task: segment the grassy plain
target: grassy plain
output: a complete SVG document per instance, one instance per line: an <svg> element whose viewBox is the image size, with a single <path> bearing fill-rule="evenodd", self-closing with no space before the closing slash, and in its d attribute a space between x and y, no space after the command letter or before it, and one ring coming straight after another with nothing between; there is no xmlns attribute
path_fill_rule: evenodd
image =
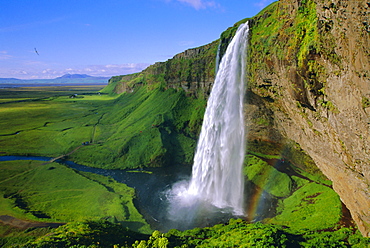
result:
<svg viewBox="0 0 370 248"><path fill-rule="evenodd" d="M119 222L137 231L148 232L150 229L143 218L138 212L132 202L135 194L133 189L112 179L89 173L78 172L57 163L45 164L39 161L9 161L0 163L0 215L9 215L17 218L31 221L52 222L63 222L108 219L114 222ZM96 126L102 116L112 105L116 97L98 93L101 87L74 86L72 87L38 87L6 89L0 89L0 155L30 155L54 157L62 155L72 151L79 146L81 151L88 146L81 146L82 142L93 142L95 136L100 132Z"/></svg>
<svg viewBox="0 0 370 248"><path fill-rule="evenodd" d="M0 176L0 215L7 215L22 219L33 221L48 222L64 222L107 219L118 222L135 230L147 232L150 230L145 221L136 209L132 202L135 195L134 190L123 184L106 177L89 173L77 172L63 165L56 163L45 164L40 161L21 161L8 161L0 162L0 169L2 172Z"/></svg>
<svg viewBox="0 0 370 248"><path fill-rule="evenodd" d="M70 87L66 88L60 87L51 89L47 87L37 88L4 89L0 90L0 98L2 102L0 106L0 154L3 155L11 154L51 156L57 156L66 153L82 143L91 140L93 134L94 126L99 118L95 111L96 108L104 106L113 100L113 98L105 95L99 95L93 91L101 88L94 88L86 87ZM16 100L12 100L11 96L15 97ZM25 99L20 101L17 99ZM86 95L79 95L82 93ZM72 96L76 98L69 98Z"/></svg>

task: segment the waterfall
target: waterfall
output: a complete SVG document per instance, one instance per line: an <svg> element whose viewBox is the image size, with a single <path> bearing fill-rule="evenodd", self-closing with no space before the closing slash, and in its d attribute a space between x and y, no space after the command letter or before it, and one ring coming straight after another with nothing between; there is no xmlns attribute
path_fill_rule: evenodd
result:
<svg viewBox="0 0 370 248"><path fill-rule="evenodd" d="M245 138L244 131L243 103L244 89L245 54L248 32L248 23L240 26L222 58L212 91L209 97L194 161L192 176L189 187L189 192L200 196L214 205L219 208L232 208L236 214L243 215L243 204L244 182L242 172L242 167L244 159L245 147L244 142Z"/></svg>
<svg viewBox="0 0 370 248"><path fill-rule="evenodd" d="M245 58L249 28L247 23L240 26L221 60L213 87L209 98L197 147L190 181L177 183L170 192L170 215L177 219L194 219L199 211L206 212L211 208L221 209L236 215L244 215L243 207L244 179L242 171L245 149L245 139L243 109L243 102L245 78Z"/></svg>
<svg viewBox="0 0 370 248"><path fill-rule="evenodd" d="M221 57L220 53L222 41L222 40L221 38L218 46L216 57L215 68L215 72L216 76L219 68L220 58L220 55Z"/></svg>

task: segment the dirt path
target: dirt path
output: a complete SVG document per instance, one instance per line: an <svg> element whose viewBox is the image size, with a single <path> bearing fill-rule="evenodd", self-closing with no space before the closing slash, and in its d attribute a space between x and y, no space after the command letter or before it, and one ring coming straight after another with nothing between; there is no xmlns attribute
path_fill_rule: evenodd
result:
<svg viewBox="0 0 370 248"><path fill-rule="evenodd" d="M87 145L82 145L75 148L75 149L68 153L54 158L47 162L50 163L51 163L57 160L70 155L77 151L78 149L84 146L85 146Z"/></svg>
<svg viewBox="0 0 370 248"><path fill-rule="evenodd" d="M30 221L23 220L7 215L0 215L0 222L5 225L9 225L13 227L15 227L22 230L25 230L29 228L33 228L50 227L55 228L63 225L67 223L46 223L42 222Z"/></svg>

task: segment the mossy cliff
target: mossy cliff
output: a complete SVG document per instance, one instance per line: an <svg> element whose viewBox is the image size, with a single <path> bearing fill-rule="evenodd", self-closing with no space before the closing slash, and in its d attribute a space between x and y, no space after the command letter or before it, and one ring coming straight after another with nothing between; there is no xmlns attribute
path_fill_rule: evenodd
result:
<svg viewBox="0 0 370 248"><path fill-rule="evenodd" d="M370 31L369 26L370 4L365 1L309 0L296 1L291 0L282 0L271 5L252 20L248 70L249 76L247 118L250 131L250 145L264 141L272 142L274 148L281 147L282 155L285 156L284 151L298 145L306 154L310 156L319 169L332 181L334 190L340 195L341 199L350 210L353 217L364 235L370 236L370 166L370 138L369 134L370 114L369 102L370 86Z"/></svg>
<svg viewBox="0 0 370 248"><path fill-rule="evenodd" d="M165 62L158 62L139 73L127 75L112 77L109 82L110 87L117 93L128 92L132 92L133 89L142 85L150 85L153 87L160 87L164 89L172 88L184 90L188 96L192 96L198 98L204 98L204 96L209 94L215 77L216 57L219 42L216 41L209 44L197 48L189 49L177 55Z"/></svg>
<svg viewBox="0 0 370 248"><path fill-rule="evenodd" d="M322 173L333 182L333 187L348 208L362 233L366 236L370 236L370 167L370 138L369 134L370 112L370 51L370 28L369 24L370 4L364 1L312 0L282 0L272 4L250 20L251 29L247 71L249 84L246 94L246 124L249 129L247 151L280 156L306 171L316 174ZM113 90L117 93L130 94L143 88L166 92L170 89L175 93L184 96L177 102L184 101L188 104L181 110L188 109L184 116L178 110L176 118L182 116L182 125L177 125L176 135L182 133L195 138L199 129L206 100L214 81L217 50L222 54L240 23L239 22L222 34L220 39L202 47L190 49L165 62L157 63L138 74L113 77L106 90ZM189 123L198 124L189 127L193 132L184 131ZM204 103L190 110L193 102ZM173 115L165 115L170 122L174 121ZM188 159L193 155L189 148ZM123 155L129 150L121 150ZM167 126L168 131L174 126ZM192 115L192 110L198 114ZM169 148L164 147L167 152Z"/></svg>

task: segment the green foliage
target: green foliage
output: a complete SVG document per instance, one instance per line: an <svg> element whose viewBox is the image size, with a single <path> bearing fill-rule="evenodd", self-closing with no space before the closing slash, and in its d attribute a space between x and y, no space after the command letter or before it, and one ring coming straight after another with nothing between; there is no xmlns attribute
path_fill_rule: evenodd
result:
<svg viewBox="0 0 370 248"><path fill-rule="evenodd" d="M290 230L276 225L257 223L251 224L239 219L232 219L226 224L219 224L212 227L201 228L197 228L185 231L171 230L167 233L163 234L157 231L150 237L148 241L144 240L140 240L136 241L134 247L224 247L302 247L367 247L370 241L370 238L364 238L356 231L346 228L339 229L332 232L310 232L302 234L291 233ZM154 241L161 239L164 246L150 246Z"/></svg>
<svg viewBox="0 0 370 248"><path fill-rule="evenodd" d="M280 172L274 167L269 165L268 163L257 157L252 155L247 155L246 164L244 169L244 173L248 178L252 182L269 193L277 197L285 197L289 195L292 189L292 181L288 175L284 173Z"/></svg>
<svg viewBox="0 0 370 248"><path fill-rule="evenodd" d="M337 108L331 101L319 100L318 103L319 104L323 107L327 109L329 111L334 112L332 113L337 113L339 112Z"/></svg>
<svg viewBox="0 0 370 248"><path fill-rule="evenodd" d="M167 248L169 243L168 239L163 234L158 231L154 231L152 235L150 236L148 241L143 240L139 241L135 241L135 242L132 246L132 247L137 248Z"/></svg>
<svg viewBox="0 0 370 248"><path fill-rule="evenodd" d="M370 99L365 97L362 97L362 106L364 109L370 107Z"/></svg>
<svg viewBox="0 0 370 248"><path fill-rule="evenodd" d="M140 248L159 247L164 248L177 247L181 248L204 247L297 247L354 247L358 248L367 247L370 243L370 238L363 238L359 232L348 228L343 228L330 232L326 231L320 232L309 232L302 234L292 234L289 229L274 225L258 223L251 224L239 219L231 219L229 223L216 225L212 227L200 228L185 231L171 230L167 233L162 233L158 231L154 231L151 236L138 233L129 230L119 224L115 224L105 221L93 222L91 221L70 223L53 230L51 229L44 229L32 235L42 235L38 238L30 236L26 237L12 237L0 239L3 243L5 247L33 247L38 248L45 247L105 247L122 248L133 247Z"/></svg>
<svg viewBox="0 0 370 248"><path fill-rule="evenodd" d="M219 224L212 227L202 228L197 228L181 232L177 230L171 230L167 233L163 234L157 231L155 231L148 241L143 240L139 241L136 241L134 247L213 247L285 247L288 241L286 235L280 230L278 228L271 225L264 225L259 223L253 224L249 224L244 221L240 220L231 219L229 223L225 224Z"/></svg>
<svg viewBox="0 0 370 248"><path fill-rule="evenodd" d="M181 247L185 248L192 247L313 247L355 247L359 248L366 247L370 244L370 238L363 238L359 232L348 228L344 228L331 232L310 232L300 235L290 233L282 227L257 223L253 224L249 224L244 221L231 219L229 223L225 224L218 224L213 227L203 228L197 228L185 231L171 230L167 233L162 233L155 230L151 236L133 232L125 228L118 224L114 224L107 222L89 222L71 223L53 230L43 230L44 234L39 238L31 238L32 240L27 242L27 238L16 237L1 239L5 247L112 247L117 248L138 247L142 248L153 247Z"/></svg>
<svg viewBox="0 0 370 248"><path fill-rule="evenodd" d="M87 222L78 222L72 223L59 227L48 234L28 243L27 247L43 248L50 247L58 247L62 248L67 247L111 247L121 245L128 248L137 239L143 239L148 236L131 231L127 228L121 225L112 223L105 221L96 222L92 221Z"/></svg>
<svg viewBox="0 0 370 248"><path fill-rule="evenodd" d="M306 233L309 231L322 230L336 227L341 219L342 213L342 206L339 197L330 187L312 182L306 183L293 193L292 195L285 199L280 201L278 209L278 215L270 220L269 223L287 226L292 232L300 234Z"/></svg>
<svg viewBox="0 0 370 248"><path fill-rule="evenodd" d="M320 30L316 11L316 3L312 0L305 0L298 3L299 7L297 11L292 12L291 6L284 2L278 1L270 5L253 18L253 24L251 30L251 44L248 55L249 61L247 70L250 75L250 85L252 88L254 84L261 81L260 75L265 75L273 72L278 65L287 68L291 68L291 78L296 77L300 80L292 80L293 86L297 96L298 100L304 103L307 101L301 93L307 90L319 97L323 94L327 76L325 69L316 58L322 56L336 64L338 59L334 59L335 52L333 48L327 47L326 44L330 43L330 35L326 34ZM278 89L270 87L265 87L253 88L262 96L267 96L275 98L281 96Z"/></svg>
<svg viewBox="0 0 370 248"><path fill-rule="evenodd" d="M0 215L8 215L23 219L45 222L61 222L91 220L97 220L101 218L110 218L122 223L124 225L143 232L147 232L151 230L143 218L138 212L133 204L134 190L124 184L118 183L112 179L99 175L88 173L78 173L67 167L56 163L44 164L40 161L19 161L0 162L0 169L2 172L0 176Z"/></svg>

